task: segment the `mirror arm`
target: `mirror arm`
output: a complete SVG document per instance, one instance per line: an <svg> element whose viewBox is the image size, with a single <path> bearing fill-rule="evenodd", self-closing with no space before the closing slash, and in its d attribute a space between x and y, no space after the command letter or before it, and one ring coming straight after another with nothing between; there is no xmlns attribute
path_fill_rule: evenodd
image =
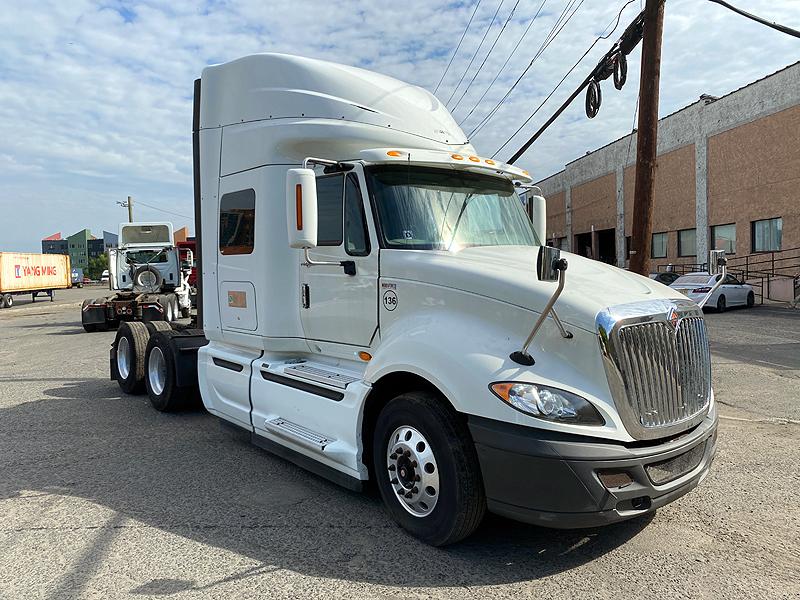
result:
<svg viewBox="0 0 800 600"><path fill-rule="evenodd" d="M572 339L573 335L571 332L567 331L562 322L558 316L554 308L551 308L550 312L556 324L560 331L562 337L566 339Z"/></svg>
<svg viewBox="0 0 800 600"><path fill-rule="evenodd" d="M721 270L720 278L707 294L703 298L697 305L702 309L710 299L711 297L723 284L727 275L727 270L726 263L725 259L722 259Z"/></svg>
<svg viewBox="0 0 800 600"><path fill-rule="evenodd" d="M356 271L355 262L351 260L341 261L316 261L310 258L309 252L309 248L304 248L304 262L300 264L306 267L319 266L339 266L343 268L345 274L351 276L356 276Z"/></svg>
<svg viewBox="0 0 800 600"><path fill-rule="evenodd" d="M533 357L528 353L528 349L532 341L549 314L551 314L554 305L564 288L565 282L566 261L562 259L555 263L553 268L559 271L557 288L546 304L521 350L513 352L509 357L513 361L523 365L530 366L536 363ZM572 334L564 329L560 319L553 313L555 321L564 338L572 338Z"/></svg>
<svg viewBox="0 0 800 600"><path fill-rule="evenodd" d="M326 159L311 157L306 157L303 161L302 168L307 169L310 164L316 164L321 165L330 166L338 164L337 161Z"/></svg>

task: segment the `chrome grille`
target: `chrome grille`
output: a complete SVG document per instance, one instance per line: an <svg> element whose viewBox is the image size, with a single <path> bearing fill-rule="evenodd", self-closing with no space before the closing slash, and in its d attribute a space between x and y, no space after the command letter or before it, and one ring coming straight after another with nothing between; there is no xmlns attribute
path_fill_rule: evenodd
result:
<svg viewBox="0 0 800 600"><path fill-rule="evenodd" d="M638 439L651 439L687 428L702 419L709 405L711 394L710 354L705 324L701 311L694 304L681 301L657 301L639 305L625 305L608 309L599 315L597 322L610 385L618 409L629 432ZM645 314L645 308L653 310L652 314Z"/></svg>

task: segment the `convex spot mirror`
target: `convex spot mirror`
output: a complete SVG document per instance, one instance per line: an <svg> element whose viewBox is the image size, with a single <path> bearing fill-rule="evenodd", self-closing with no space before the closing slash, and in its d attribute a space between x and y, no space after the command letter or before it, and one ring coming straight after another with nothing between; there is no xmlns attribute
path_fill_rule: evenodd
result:
<svg viewBox="0 0 800 600"><path fill-rule="evenodd" d="M560 249L548 246L540 246L537 261L537 276L540 281L559 281L559 272L566 269L566 260L560 257Z"/></svg>
<svg viewBox="0 0 800 600"><path fill-rule="evenodd" d="M318 221L317 208L316 179L314 170L310 169L297 168L287 170L286 183L286 209L289 246L293 248L309 249L317 246Z"/></svg>
<svg viewBox="0 0 800 600"><path fill-rule="evenodd" d="M709 257L708 266L709 274L714 275L719 274L724 266L726 265L727 261L725 257L725 250L711 250L709 253Z"/></svg>

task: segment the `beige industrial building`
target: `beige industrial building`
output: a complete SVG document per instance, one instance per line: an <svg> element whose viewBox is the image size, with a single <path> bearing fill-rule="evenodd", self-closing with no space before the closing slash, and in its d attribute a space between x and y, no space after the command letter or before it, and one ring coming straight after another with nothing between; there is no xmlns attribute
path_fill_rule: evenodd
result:
<svg viewBox="0 0 800 600"><path fill-rule="evenodd" d="M744 264L744 256L768 253L781 259L795 249L800 258L800 61L773 74L719 98L703 95L697 102L659 120L657 173L653 221L652 270L664 269L668 264L704 264L709 249L723 248L736 258L730 262ZM561 171L537 183L547 199L548 244L623 267L627 265L628 248L631 232L635 171L636 143L634 132L570 163ZM782 266L797 265L800 261L778 261Z"/></svg>

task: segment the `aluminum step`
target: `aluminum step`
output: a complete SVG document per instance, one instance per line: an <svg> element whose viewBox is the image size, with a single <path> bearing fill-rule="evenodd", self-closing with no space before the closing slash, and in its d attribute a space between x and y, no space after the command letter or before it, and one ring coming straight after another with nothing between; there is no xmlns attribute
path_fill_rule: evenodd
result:
<svg viewBox="0 0 800 600"><path fill-rule="evenodd" d="M361 380L360 378L327 368L305 364L299 364L286 367L283 372L284 374L311 381L328 385L340 389L344 390L348 384Z"/></svg>
<svg viewBox="0 0 800 600"><path fill-rule="evenodd" d="M283 438L319 451L324 451L326 446L336 441L335 438L328 437L305 427L282 418L278 417L265 421L264 425L267 430Z"/></svg>

